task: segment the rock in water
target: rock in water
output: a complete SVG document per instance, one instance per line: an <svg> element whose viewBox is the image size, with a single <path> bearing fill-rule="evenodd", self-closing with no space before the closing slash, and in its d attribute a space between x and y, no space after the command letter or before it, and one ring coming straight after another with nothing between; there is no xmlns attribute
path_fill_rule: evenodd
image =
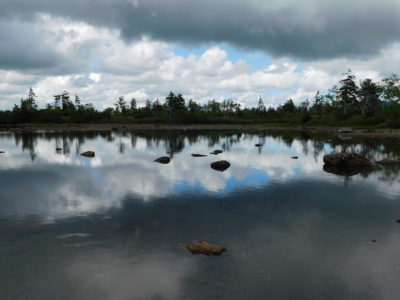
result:
<svg viewBox="0 0 400 300"><path fill-rule="evenodd" d="M342 153L340 154L335 154L325 155L323 158L324 164L323 169L327 172L339 175L344 175L351 176L359 173L364 171L367 172L372 169L372 165L370 161L365 157L361 155L354 153Z"/></svg>
<svg viewBox="0 0 400 300"><path fill-rule="evenodd" d="M83 153L81 153L81 156L90 157L95 157L95 152L91 151L87 151Z"/></svg>
<svg viewBox="0 0 400 300"><path fill-rule="evenodd" d="M215 150L209 154L212 154L216 155L222 153L224 152L221 150Z"/></svg>
<svg viewBox="0 0 400 300"><path fill-rule="evenodd" d="M156 162L163 164L168 164L170 161L170 157L163 156L165 157L160 157L154 160Z"/></svg>
<svg viewBox="0 0 400 300"><path fill-rule="evenodd" d="M57 151L62 151L62 148L57 147L56 150Z"/></svg>
<svg viewBox="0 0 400 300"><path fill-rule="evenodd" d="M380 161L376 161L375 163L382 166L394 166L392 167L398 166L400 165L400 161L394 160L382 160Z"/></svg>
<svg viewBox="0 0 400 300"><path fill-rule="evenodd" d="M225 160L220 160L222 161L219 161L211 163L211 168L215 170L223 172L224 171L230 167L230 163L229 162Z"/></svg>
<svg viewBox="0 0 400 300"><path fill-rule="evenodd" d="M208 155L198 154L191 154L192 157L205 157Z"/></svg>
<svg viewBox="0 0 400 300"><path fill-rule="evenodd" d="M290 158L294 159L298 159L298 156L293 156Z"/></svg>
<svg viewBox="0 0 400 300"><path fill-rule="evenodd" d="M0 151L0 154L4 154L5 152L4 151Z"/></svg>
<svg viewBox="0 0 400 300"><path fill-rule="evenodd" d="M218 256L227 250L224 247L214 244L204 240L201 241L196 243L191 243L186 246L187 250L188 250L193 254L203 254L208 256L213 255Z"/></svg>
<svg viewBox="0 0 400 300"><path fill-rule="evenodd" d="M365 157L361 155L354 153L342 153L340 154L334 154L324 155L323 160L325 165L344 166L371 166L371 162Z"/></svg>
<svg viewBox="0 0 400 300"><path fill-rule="evenodd" d="M264 145L262 144L255 144L255 147L262 147Z"/></svg>

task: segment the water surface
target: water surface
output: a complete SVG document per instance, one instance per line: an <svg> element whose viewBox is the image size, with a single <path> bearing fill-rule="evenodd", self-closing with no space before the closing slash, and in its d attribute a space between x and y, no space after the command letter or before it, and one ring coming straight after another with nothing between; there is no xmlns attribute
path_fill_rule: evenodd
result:
<svg viewBox="0 0 400 300"><path fill-rule="evenodd" d="M394 221L400 217L399 171L397 167L381 167L352 176L340 176L323 171L323 155L327 153L353 151L367 155L371 160L399 159L400 147L398 141L362 139L275 132L261 136L255 133L207 131L62 132L0 133L0 140L0 177L0 299L305 299L398 299L400 292L400 225ZM183 247L187 242L204 239L224 246L229 250L219 257L194 256ZM222 173L211 169L210 164L216 160L228 160L232 166ZM216 149L224 150L222 154L194 158L191 153L207 154ZM152 162L160 156L171 156L171 162L165 165ZM94 158L83 157L78 154L88 150L97 152Z"/></svg>

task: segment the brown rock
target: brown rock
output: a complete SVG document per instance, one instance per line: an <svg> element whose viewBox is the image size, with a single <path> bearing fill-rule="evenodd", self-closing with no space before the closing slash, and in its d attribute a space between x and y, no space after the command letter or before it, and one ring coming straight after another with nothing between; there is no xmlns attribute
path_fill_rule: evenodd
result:
<svg viewBox="0 0 400 300"><path fill-rule="evenodd" d="M220 160L222 161L219 161L211 163L211 168L215 170L223 172L224 171L230 167L230 163L229 162L225 160Z"/></svg>
<svg viewBox="0 0 400 300"><path fill-rule="evenodd" d="M196 243L191 243L186 246L187 250L188 250L193 254L201 254L209 256L212 255L218 256L227 250L224 247L214 244L204 240L201 241Z"/></svg>
<svg viewBox="0 0 400 300"><path fill-rule="evenodd" d="M87 151L83 153L81 153L81 156L90 157L95 157L95 152L91 151Z"/></svg>
<svg viewBox="0 0 400 300"><path fill-rule="evenodd" d="M156 162L163 164L168 164L170 161L170 157L164 156L165 157L160 157L154 160Z"/></svg>

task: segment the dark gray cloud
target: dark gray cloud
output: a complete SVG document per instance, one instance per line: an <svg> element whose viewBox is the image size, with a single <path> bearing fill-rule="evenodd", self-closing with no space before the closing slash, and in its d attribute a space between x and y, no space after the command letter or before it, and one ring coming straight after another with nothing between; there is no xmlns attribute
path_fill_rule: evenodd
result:
<svg viewBox="0 0 400 300"><path fill-rule="evenodd" d="M0 48L0 68L5 69L25 69L48 68L55 66L59 60L59 56L50 45L46 44L43 40L41 33L32 28L32 23L27 23L20 20L5 18L7 19L0 19L0 39L1 43Z"/></svg>
<svg viewBox="0 0 400 300"><path fill-rule="evenodd" d="M85 1L71 0L67 2L48 0L27 1L17 0L0 3L0 16L18 16L28 18L35 13L47 13L87 22L94 25L120 29L123 38L128 41L147 35L156 39L193 44L213 42L224 42L240 47L262 50L277 56L288 56L305 59L312 59L342 57L360 57L374 54L387 45L400 39L400 2L396 0L374 1L369 0L363 1L359 0L348 2L308 0L304 1L269 1L253 0L246 3L240 0L202 1L174 0L137 0L99 1L89 0Z"/></svg>

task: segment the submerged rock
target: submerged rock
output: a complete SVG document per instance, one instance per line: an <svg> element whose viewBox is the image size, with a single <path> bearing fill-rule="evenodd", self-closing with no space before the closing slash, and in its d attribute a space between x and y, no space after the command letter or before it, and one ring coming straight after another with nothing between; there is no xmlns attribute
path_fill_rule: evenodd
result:
<svg viewBox="0 0 400 300"><path fill-rule="evenodd" d="M83 153L81 153L81 156L90 157L95 157L95 152L91 151L87 151Z"/></svg>
<svg viewBox="0 0 400 300"><path fill-rule="evenodd" d="M170 161L171 160L170 157L164 156L165 157L160 157L154 160L154 162L157 162L163 164L168 164Z"/></svg>
<svg viewBox="0 0 400 300"><path fill-rule="evenodd" d="M208 155L198 154L191 154L192 157L205 157Z"/></svg>
<svg viewBox="0 0 400 300"><path fill-rule="evenodd" d="M209 256L211 255L218 256L227 250L224 247L214 244L204 240L201 240L203 241L191 243L186 246L187 250L188 250L193 254L201 254Z"/></svg>
<svg viewBox="0 0 400 300"><path fill-rule="evenodd" d="M212 154L216 155L222 153L224 152L221 150L215 150L209 154Z"/></svg>
<svg viewBox="0 0 400 300"><path fill-rule="evenodd" d="M219 161L211 163L211 168L215 170L223 172L224 171L230 167L230 163L229 162L225 160L220 160L222 161Z"/></svg>
<svg viewBox="0 0 400 300"><path fill-rule="evenodd" d="M255 144L255 147L262 147L264 145L262 144Z"/></svg>
<svg viewBox="0 0 400 300"><path fill-rule="evenodd" d="M370 161L365 157L361 155L354 153L343 153L339 154L334 154L324 155L323 159L324 163L323 167L324 171L338 175L343 175L350 176L355 175L361 172L365 172L367 173L372 170L372 165Z"/></svg>

